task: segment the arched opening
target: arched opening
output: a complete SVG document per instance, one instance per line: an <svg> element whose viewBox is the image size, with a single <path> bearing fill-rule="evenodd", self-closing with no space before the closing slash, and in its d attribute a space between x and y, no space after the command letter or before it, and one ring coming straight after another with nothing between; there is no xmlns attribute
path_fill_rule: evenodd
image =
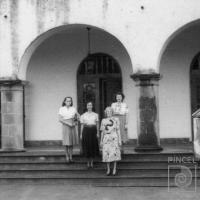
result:
<svg viewBox="0 0 200 200"><path fill-rule="evenodd" d="M175 32L169 40L168 40L160 60L160 73L163 77L160 81L159 95L160 117L160 128L161 138L174 138L181 139L181 141L185 141L184 139L190 140L193 138L192 129L192 119L191 115L194 110L198 107L197 99L198 99L198 84L198 69L197 65L198 59L197 52L199 52L200 36L200 21L196 21L186 25L179 30Z"/></svg>
<svg viewBox="0 0 200 200"><path fill-rule="evenodd" d="M126 101L132 114L128 120L135 122L130 124L130 130L135 130L135 131L130 132L132 138L136 137L136 104L132 103L135 96L135 86L133 81L129 78L133 71L130 58L125 48L117 38L103 30L92 26L91 35L91 53L88 57L87 25L67 25L66 28L55 28L51 34L48 31L46 38L44 32L42 39L38 36L39 41L34 41L26 53L23 58L26 62L20 62L23 64L23 68L21 72L21 77L27 78L28 84L25 89L25 130L25 142L28 144L38 142L50 141L50 143L57 141L58 143L62 138L61 124L58 121L58 110L65 96L70 96L73 98L74 106L79 109L79 103L80 99L78 95L79 85L77 88L77 78L80 79L80 76L92 76L90 69L87 71L81 71L85 62L91 60L96 59L100 61L95 61L95 66L100 64L101 62L105 63L108 62L108 66L115 67L110 71L102 71L102 74L95 74L96 78L101 82L101 86L100 90L104 91L105 87L110 90L111 88L105 85L114 83L117 89L117 87L123 91L126 97ZM106 99L102 100L102 110L99 106L96 110L102 112L104 105L110 104L111 96ZM88 63L88 69L92 66L91 62ZM84 105L83 105L80 114L82 114ZM103 99L105 94L101 94ZM105 92L110 95L109 91ZM104 81L101 77L100 76L104 77ZM80 74L84 72L86 74Z"/></svg>
<svg viewBox="0 0 200 200"><path fill-rule="evenodd" d="M191 101L191 115L198 109L200 108L200 52L194 56L194 57L191 63L190 70L190 83ZM192 140L193 140L195 136L193 122L192 125ZM192 119L191 120L192 122Z"/></svg>
<svg viewBox="0 0 200 200"><path fill-rule="evenodd" d="M193 59L191 64L190 71L190 78L191 94L191 109L192 113L196 111L196 110L200 108L200 51Z"/></svg>
<svg viewBox="0 0 200 200"><path fill-rule="evenodd" d="M122 78L121 69L117 61L111 56L107 54L101 53L94 53L96 54L91 54L86 57L81 63L78 70L77 75L77 80L78 102L78 109L79 113L83 113L85 110L87 101L92 101L94 105L94 109L100 116L100 120L103 116L103 112L106 107L111 105L114 100L114 93L122 91Z"/></svg>

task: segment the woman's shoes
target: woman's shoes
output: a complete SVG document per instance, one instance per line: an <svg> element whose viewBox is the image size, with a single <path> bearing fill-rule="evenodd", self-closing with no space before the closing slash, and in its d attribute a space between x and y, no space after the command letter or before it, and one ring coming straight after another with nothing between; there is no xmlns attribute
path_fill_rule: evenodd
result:
<svg viewBox="0 0 200 200"><path fill-rule="evenodd" d="M90 166L92 169L93 167L93 161L91 161Z"/></svg>
<svg viewBox="0 0 200 200"><path fill-rule="evenodd" d="M93 165L93 161L90 162L89 160L87 163L87 168L90 169L88 168L93 168L94 166Z"/></svg>
<svg viewBox="0 0 200 200"><path fill-rule="evenodd" d="M69 163L70 161L69 157L67 155L66 157L66 163Z"/></svg>
<svg viewBox="0 0 200 200"><path fill-rule="evenodd" d="M107 176L110 176L111 174L110 170L109 169L106 173Z"/></svg>
<svg viewBox="0 0 200 200"><path fill-rule="evenodd" d="M112 174L114 177L117 173L117 170L116 169L112 171L114 172Z"/></svg>
<svg viewBox="0 0 200 200"><path fill-rule="evenodd" d="M87 165L88 170L90 167L90 162L88 160Z"/></svg>

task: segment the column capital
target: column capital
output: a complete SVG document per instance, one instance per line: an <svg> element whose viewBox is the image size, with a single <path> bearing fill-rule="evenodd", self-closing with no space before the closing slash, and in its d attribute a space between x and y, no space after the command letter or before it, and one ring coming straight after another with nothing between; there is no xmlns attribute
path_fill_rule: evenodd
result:
<svg viewBox="0 0 200 200"><path fill-rule="evenodd" d="M136 82L136 86L149 86L158 85L158 81L163 77L160 74L156 73L147 74L141 73L135 73L137 74L132 74L130 77Z"/></svg>
<svg viewBox="0 0 200 200"><path fill-rule="evenodd" d="M4 79L0 79L0 86L10 86L21 85L25 85L29 82L27 81L23 81L18 79L14 80L12 80L6 79L8 80Z"/></svg>
<svg viewBox="0 0 200 200"><path fill-rule="evenodd" d="M153 81L158 81L163 77L158 73L154 73L148 74L140 73L136 73L129 76L135 81L148 81L155 80Z"/></svg>

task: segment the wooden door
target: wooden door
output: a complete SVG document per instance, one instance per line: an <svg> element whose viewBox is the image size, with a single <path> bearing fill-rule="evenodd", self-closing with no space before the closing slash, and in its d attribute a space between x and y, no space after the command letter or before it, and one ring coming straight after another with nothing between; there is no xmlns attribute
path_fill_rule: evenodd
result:
<svg viewBox="0 0 200 200"><path fill-rule="evenodd" d="M195 72L197 73L192 73L191 80L191 107L192 113L196 111L196 110L200 108L200 71L199 73Z"/></svg>
<svg viewBox="0 0 200 200"><path fill-rule="evenodd" d="M93 78L83 77L85 78L80 78L78 81L78 111L81 115L82 114L86 111L86 105L89 101L93 102L94 109L94 113L95 112L99 113L99 83L98 79L94 78Z"/></svg>
<svg viewBox="0 0 200 200"><path fill-rule="evenodd" d="M115 94L122 91L122 85L121 78L108 78L106 79L100 79L100 114L100 118L103 118L104 116L104 111L107 106L111 106L112 103L115 102Z"/></svg>
<svg viewBox="0 0 200 200"><path fill-rule="evenodd" d="M122 86L121 75L121 70L119 65L115 59L111 56L106 54L100 53L91 54L86 57L80 64L79 68L77 72L77 81L78 103L78 112L81 114L86 111L86 104L88 101L92 101L94 105L94 111L100 115L100 120L103 116L103 112L106 106L109 106L113 101L113 96L116 92L121 91Z"/></svg>

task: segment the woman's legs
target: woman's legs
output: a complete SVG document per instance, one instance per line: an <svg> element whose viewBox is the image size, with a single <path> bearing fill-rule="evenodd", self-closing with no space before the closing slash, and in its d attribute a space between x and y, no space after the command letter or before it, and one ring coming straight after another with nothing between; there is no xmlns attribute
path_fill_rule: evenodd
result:
<svg viewBox="0 0 200 200"><path fill-rule="evenodd" d="M87 158L87 165L88 169L89 167L93 168L93 158Z"/></svg>
<svg viewBox="0 0 200 200"><path fill-rule="evenodd" d="M66 161L69 162L69 146L66 145L65 148L66 157Z"/></svg>
<svg viewBox="0 0 200 200"><path fill-rule="evenodd" d="M113 175L116 175L117 167L117 162L115 160L113 163Z"/></svg>
<svg viewBox="0 0 200 200"><path fill-rule="evenodd" d="M93 169L93 158L91 158L90 161L90 165Z"/></svg>
<svg viewBox="0 0 200 200"><path fill-rule="evenodd" d="M106 175L110 175L110 162L107 162L107 170Z"/></svg>
<svg viewBox="0 0 200 200"><path fill-rule="evenodd" d="M72 161L73 148L73 146L69 146L69 160Z"/></svg>

